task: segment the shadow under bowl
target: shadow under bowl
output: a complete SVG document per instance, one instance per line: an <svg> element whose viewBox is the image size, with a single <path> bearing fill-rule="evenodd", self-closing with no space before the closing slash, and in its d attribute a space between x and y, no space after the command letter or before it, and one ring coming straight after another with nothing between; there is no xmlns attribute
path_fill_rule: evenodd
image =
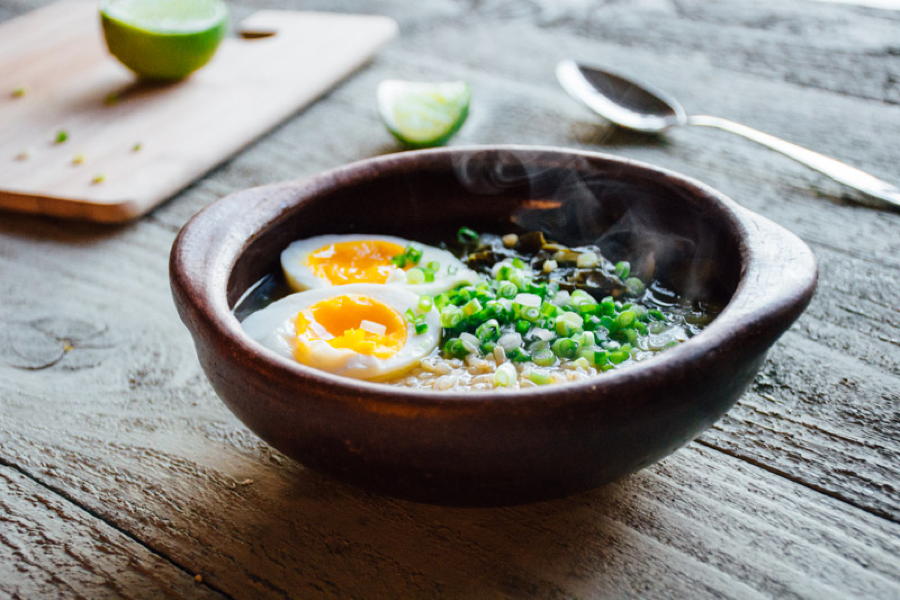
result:
<svg viewBox="0 0 900 600"><path fill-rule="evenodd" d="M731 407L755 376L769 348L807 306L816 285L816 265L810 249L796 236L701 183L663 169L602 154L541 147L487 146L408 152L365 160L305 180L240 191L215 203L196 215L181 231L170 254L171 286L180 316L192 334L201 365L221 399L251 429L276 448L312 469L390 495L443 504L498 505L559 497L601 485L653 463L693 439ZM232 310L239 297L257 280L279 269L279 252L292 241L319 234L357 232L391 234L422 241L446 239L461 225L496 232L539 229L564 244L598 243L611 260L630 260L643 278L660 280L686 297L725 306L716 319L699 335L645 362L584 381L515 391L485 392L422 391L334 376L282 358L245 336Z"/></svg>

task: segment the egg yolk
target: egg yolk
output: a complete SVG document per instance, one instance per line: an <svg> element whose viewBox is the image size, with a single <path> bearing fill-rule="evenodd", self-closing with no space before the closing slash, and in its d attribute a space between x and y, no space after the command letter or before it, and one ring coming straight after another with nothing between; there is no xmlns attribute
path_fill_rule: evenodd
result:
<svg viewBox="0 0 900 600"><path fill-rule="evenodd" d="M392 258L403 253L404 249L401 245L381 240L357 240L329 244L310 253L307 258L307 265L316 277L327 280L331 285L340 285L356 283L373 283L382 284L387 282L392 270Z"/></svg>
<svg viewBox="0 0 900 600"><path fill-rule="evenodd" d="M396 354L405 344L407 333L406 323L401 315L388 305L369 297L357 295L341 295L316 302L298 313L295 319L296 332L299 338L295 353L296 359L302 363L311 350L302 340L323 340L336 349L348 349L359 354L369 355L384 359Z"/></svg>

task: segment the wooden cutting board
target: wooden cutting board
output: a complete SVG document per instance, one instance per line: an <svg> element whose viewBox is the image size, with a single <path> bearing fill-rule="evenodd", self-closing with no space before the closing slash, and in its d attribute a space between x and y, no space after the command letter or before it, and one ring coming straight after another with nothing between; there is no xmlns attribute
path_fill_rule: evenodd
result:
<svg viewBox="0 0 900 600"><path fill-rule="evenodd" d="M143 214L319 96L364 63L397 32L396 23L386 17L269 10L257 12L237 27L238 31L276 31L274 36L253 39L227 38L210 64L183 81L164 85L141 84L105 50L95 2L62 1L0 25L0 208L104 222L120 222ZM59 130L68 132L67 142L53 143ZM12 92L23 86L27 92L18 98Z"/></svg>

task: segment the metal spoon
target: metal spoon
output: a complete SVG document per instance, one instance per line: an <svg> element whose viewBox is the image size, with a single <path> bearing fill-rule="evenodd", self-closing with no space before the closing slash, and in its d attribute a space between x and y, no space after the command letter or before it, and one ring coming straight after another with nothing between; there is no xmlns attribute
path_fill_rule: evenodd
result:
<svg viewBox="0 0 900 600"><path fill-rule="evenodd" d="M623 127L649 133L660 133L675 126L694 125L717 128L740 135L787 156L843 184L862 192L876 201L877 206L890 206L896 209L900 208L900 189L886 182L837 160L744 125L718 117L702 115L689 116L675 98L647 84L638 82L607 70L580 65L571 60L563 60L557 65L556 76L562 87L571 95L605 118Z"/></svg>

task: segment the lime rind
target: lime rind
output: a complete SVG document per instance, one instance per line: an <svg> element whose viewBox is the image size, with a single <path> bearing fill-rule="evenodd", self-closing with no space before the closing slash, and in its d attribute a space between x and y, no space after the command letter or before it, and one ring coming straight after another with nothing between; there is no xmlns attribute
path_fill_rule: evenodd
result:
<svg viewBox="0 0 900 600"><path fill-rule="evenodd" d="M464 82L459 81L434 83L388 80L380 83L377 94L379 110L388 130L404 145L415 148L436 146L446 143L459 129L467 118L471 97L470 87Z"/></svg>
<svg viewBox="0 0 900 600"><path fill-rule="evenodd" d="M228 29L228 12L223 0L199 0L193 3L180 0L106 0L100 7L101 23L107 47L112 55L142 78L158 80L176 80L184 78L211 60Z"/></svg>

